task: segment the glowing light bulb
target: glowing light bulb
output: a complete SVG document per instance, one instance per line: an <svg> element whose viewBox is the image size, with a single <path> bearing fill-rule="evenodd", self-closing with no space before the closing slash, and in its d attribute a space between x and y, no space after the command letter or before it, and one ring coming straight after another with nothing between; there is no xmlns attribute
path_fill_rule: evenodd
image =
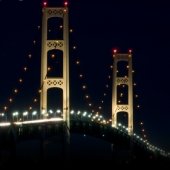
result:
<svg viewBox="0 0 170 170"><path fill-rule="evenodd" d="M86 89L86 85L83 85L82 88L85 89Z"/></svg>
<svg viewBox="0 0 170 170"><path fill-rule="evenodd" d="M70 33L74 32L72 31L74 30L70 29Z"/></svg>
<svg viewBox="0 0 170 170"><path fill-rule="evenodd" d="M26 67L24 67L24 71L27 71L28 68Z"/></svg>
<svg viewBox="0 0 170 170"><path fill-rule="evenodd" d="M43 3L44 8L45 7L47 6L47 2L45 0Z"/></svg>
<svg viewBox="0 0 170 170"><path fill-rule="evenodd" d="M68 1L64 2L64 6L68 6L68 2L66 2Z"/></svg>
<svg viewBox="0 0 170 170"><path fill-rule="evenodd" d="M101 111L102 107L101 106L98 107Z"/></svg>
<svg viewBox="0 0 170 170"><path fill-rule="evenodd" d="M12 98L9 98L9 99L10 104L13 100Z"/></svg>
<svg viewBox="0 0 170 170"><path fill-rule="evenodd" d="M6 106L4 106L4 110L7 110L8 107Z"/></svg>
<svg viewBox="0 0 170 170"><path fill-rule="evenodd" d="M73 46L74 51L77 47L75 46Z"/></svg>
<svg viewBox="0 0 170 170"><path fill-rule="evenodd" d="M27 56L30 58L32 58L32 55L30 54Z"/></svg>
<svg viewBox="0 0 170 170"><path fill-rule="evenodd" d="M51 58L55 58L55 55L53 54L52 53Z"/></svg>
<svg viewBox="0 0 170 170"><path fill-rule="evenodd" d="M80 61L76 61L77 66L79 63L80 65Z"/></svg>
<svg viewBox="0 0 170 170"><path fill-rule="evenodd" d="M132 49L129 49L128 52L131 53L132 53Z"/></svg>
<svg viewBox="0 0 170 170"><path fill-rule="evenodd" d="M19 81L21 83L24 81L20 78Z"/></svg>
<svg viewBox="0 0 170 170"><path fill-rule="evenodd" d="M18 93L18 89L14 89L14 93Z"/></svg>
<svg viewBox="0 0 170 170"><path fill-rule="evenodd" d="M90 97L87 95L84 97L87 99Z"/></svg>
<svg viewBox="0 0 170 170"><path fill-rule="evenodd" d="M51 67L48 67L48 71L51 71Z"/></svg>
<svg viewBox="0 0 170 170"><path fill-rule="evenodd" d="M37 102L37 99L35 97L34 102Z"/></svg>
<svg viewBox="0 0 170 170"><path fill-rule="evenodd" d="M84 76L81 74L78 76L81 78Z"/></svg>
<svg viewBox="0 0 170 170"><path fill-rule="evenodd" d="M64 26L60 25L60 29L64 28L62 27Z"/></svg>
<svg viewBox="0 0 170 170"><path fill-rule="evenodd" d="M113 52L114 54L117 53L117 49L113 49Z"/></svg>

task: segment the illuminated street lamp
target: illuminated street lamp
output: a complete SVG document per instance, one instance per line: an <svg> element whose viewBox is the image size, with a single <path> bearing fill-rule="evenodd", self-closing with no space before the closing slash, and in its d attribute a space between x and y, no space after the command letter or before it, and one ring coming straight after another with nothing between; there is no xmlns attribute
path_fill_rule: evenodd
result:
<svg viewBox="0 0 170 170"><path fill-rule="evenodd" d="M23 112L23 122L24 120L24 119L26 116L28 121L28 111L24 111L26 112Z"/></svg>
<svg viewBox="0 0 170 170"><path fill-rule="evenodd" d="M15 116L16 118L17 123L18 121L18 117L19 113L17 112L15 112L11 115L13 115L13 121L15 121Z"/></svg>
<svg viewBox="0 0 170 170"><path fill-rule="evenodd" d="M32 119L33 121L33 117L36 116L38 120L38 116L37 111L33 111L32 114Z"/></svg>
<svg viewBox="0 0 170 170"><path fill-rule="evenodd" d="M54 113L53 110L50 109L48 112L49 112L50 115L50 117L53 117L51 116ZM54 116L54 115L53 116Z"/></svg>
<svg viewBox="0 0 170 170"><path fill-rule="evenodd" d="M59 114L60 112L61 114L61 110L58 109L56 112Z"/></svg>
<svg viewBox="0 0 170 170"><path fill-rule="evenodd" d="M56 112L55 117L60 114L61 116L62 112L60 109L57 109ZM57 114L57 115L56 116L56 114Z"/></svg>
<svg viewBox="0 0 170 170"><path fill-rule="evenodd" d="M71 109L70 114L74 114L74 110L72 110Z"/></svg>
<svg viewBox="0 0 170 170"><path fill-rule="evenodd" d="M4 113L0 113L1 120L4 121L5 114ZM6 120L7 122L7 118L6 116Z"/></svg>
<svg viewBox="0 0 170 170"><path fill-rule="evenodd" d="M87 114L86 110L83 114L83 117L86 117Z"/></svg>

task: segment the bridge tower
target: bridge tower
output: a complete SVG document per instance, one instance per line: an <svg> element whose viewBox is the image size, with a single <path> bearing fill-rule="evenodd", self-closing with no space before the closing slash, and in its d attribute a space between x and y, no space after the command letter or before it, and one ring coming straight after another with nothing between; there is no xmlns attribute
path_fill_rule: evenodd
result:
<svg viewBox="0 0 170 170"><path fill-rule="evenodd" d="M47 118L48 117L47 108L47 95L48 89L53 88L58 88L62 89L63 103L63 111L62 109L63 116L63 120L67 123L67 127L71 126L70 125L69 118L69 109L70 111L69 104L69 99L70 101L69 92L69 34L68 29L69 31L68 20L68 8L67 6L63 7L48 7L44 6L43 10L42 27L42 42L41 63L41 86L40 107L40 112L43 116L43 118ZM48 52L51 50L58 50L62 51L63 57L62 55L63 61L63 68L62 73L63 71L63 76L61 77L48 77L47 75L48 67L47 63L48 57ZM62 19L63 21L63 27L62 25L63 31L63 35L62 39L51 39L49 41L47 35L48 31L48 21L51 17L58 19Z"/></svg>
<svg viewBox="0 0 170 170"><path fill-rule="evenodd" d="M128 134L131 135L132 135L133 131L133 93L132 74L132 56L131 51L130 49L128 54L121 54L116 52L118 51L114 50L113 59L114 59L113 68L113 75L112 94L112 125L113 127L117 127L117 114L119 114L119 112L126 112L128 115ZM118 86L120 85L127 85L128 89L128 102L125 104L119 104L118 99ZM124 77L119 77L117 73L117 68L118 62L122 62L120 61L126 61L128 64L128 75Z"/></svg>

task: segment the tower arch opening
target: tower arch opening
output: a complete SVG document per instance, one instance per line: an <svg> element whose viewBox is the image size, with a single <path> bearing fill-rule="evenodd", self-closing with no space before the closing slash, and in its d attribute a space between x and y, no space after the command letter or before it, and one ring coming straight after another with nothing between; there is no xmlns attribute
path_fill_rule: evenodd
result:
<svg viewBox="0 0 170 170"><path fill-rule="evenodd" d="M128 74L128 67L129 69L128 61L123 61L125 60L121 61L118 61L117 66L117 77L125 77L126 76L127 78Z"/></svg>
<svg viewBox="0 0 170 170"><path fill-rule="evenodd" d="M48 19L47 24L47 40L63 40L63 18L57 17L52 17Z"/></svg>
<svg viewBox="0 0 170 170"><path fill-rule="evenodd" d="M117 105L124 104L122 105L127 105L128 103L128 85L126 84L119 84L121 85L117 85Z"/></svg>
<svg viewBox="0 0 170 170"><path fill-rule="evenodd" d="M63 51L61 50L50 50L49 52L48 50L47 59L47 76L48 78L53 77L58 77L63 78Z"/></svg>
<svg viewBox="0 0 170 170"><path fill-rule="evenodd" d="M126 127L127 129L128 125L128 113L123 111L119 112L117 112L117 121L118 125L121 124L121 125Z"/></svg>
<svg viewBox="0 0 170 170"><path fill-rule="evenodd" d="M49 88L47 92L47 108L48 116L51 117L62 117L63 119L63 112L62 114L63 110L63 90L59 88Z"/></svg>

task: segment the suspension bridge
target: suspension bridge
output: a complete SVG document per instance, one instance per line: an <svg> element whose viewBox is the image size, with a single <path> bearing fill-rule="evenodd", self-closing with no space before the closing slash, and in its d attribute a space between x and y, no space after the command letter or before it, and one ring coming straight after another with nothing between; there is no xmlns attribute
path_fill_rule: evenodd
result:
<svg viewBox="0 0 170 170"><path fill-rule="evenodd" d="M93 108L91 112L70 109L70 82L69 53L69 22L68 17L69 13L67 1L65 2L63 7L49 7L45 1L43 5L42 29L41 74L41 80L39 92L40 94L40 107L39 111L34 110L30 107L28 111L20 112L18 111L12 112L7 117L8 107L4 105L4 111L0 113L0 138L1 146L9 147L7 146L12 140L14 143L18 140L26 140L34 138L43 140L54 135L58 136L57 143L64 148L65 157L68 153L67 147L69 147L70 135L73 132L83 134L84 136L89 135L110 142L114 153L118 154L122 145L126 146L126 158L132 159L128 161L134 161L139 155L143 159L149 159L151 156L153 160L159 157L164 158L168 158L170 154L146 140L135 133L133 115L133 80L132 57L132 50L129 50L128 53L118 53L116 49L113 50L112 80L112 101L110 119L106 119L100 112L100 106L97 111ZM55 110L48 107L48 90L54 88L63 90L62 91L61 107ZM57 55L61 55L62 60L59 73L55 76L50 74L51 67L49 65L49 55L53 58L56 56L52 53L55 51ZM48 24L54 19L59 20L60 33L60 38L54 38L55 36L49 36ZM118 116L121 112L126 113L128 122L126 127L124 123L118 121ZM18 93L18 89L14 89L14 93ZM13 98L9 98L9 102L12 102ZM93 107L91 103L88 103L89 107ZM85 89L87 85L83 85L82 88ZM19 82L22 83L23 79L19 79ZM24 71L27 71L27 67L24 67ZM83 74L79 74L80 78L82 78ZM77 65L81 61L76 61ZM33 100L37 103L37 98ZM120 63L124 63L119 67ZM88 95L84 96L88 99ZM115 148L119 148L117 152ZM31 54L29 56L31 59Z"/></svg>

